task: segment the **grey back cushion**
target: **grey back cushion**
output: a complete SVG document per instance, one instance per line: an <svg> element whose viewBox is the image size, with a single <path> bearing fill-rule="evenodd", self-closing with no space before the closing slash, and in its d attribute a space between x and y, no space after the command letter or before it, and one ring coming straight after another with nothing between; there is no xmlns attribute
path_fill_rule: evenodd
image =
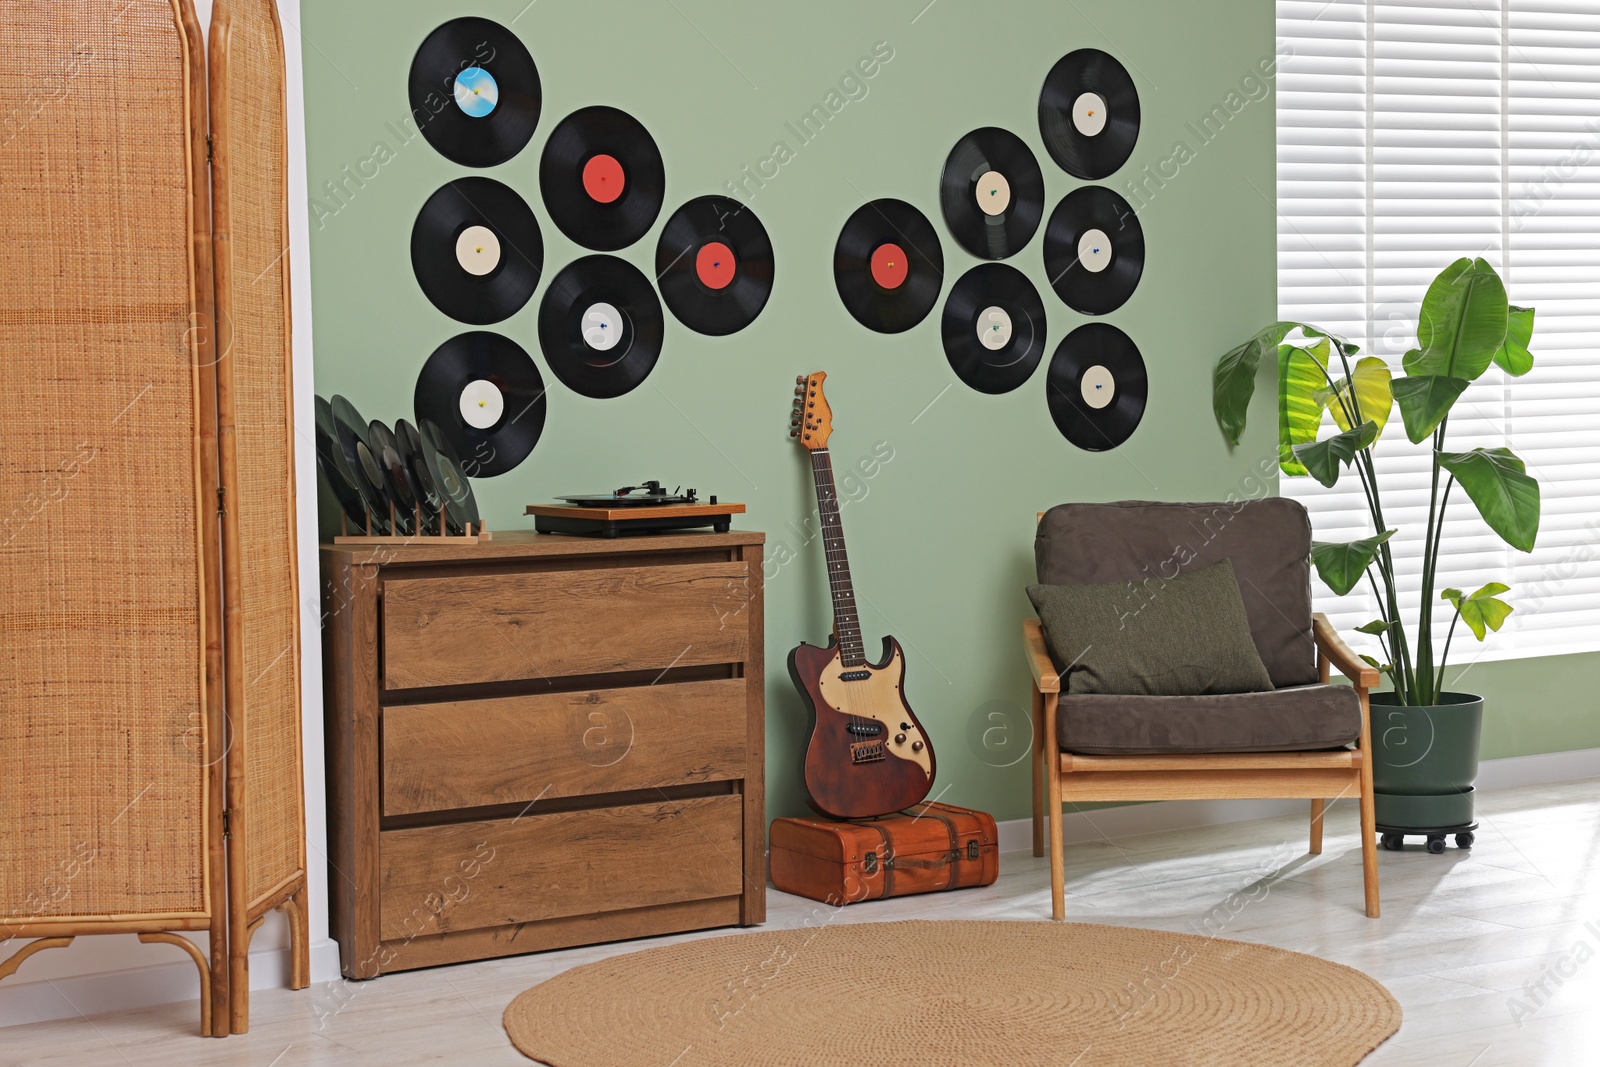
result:
<svg viewBox="0 0 1600 1067"><path fill-rule="evenodd" d="M1228 559L1232 562L1253 640L1275 688L1302 685L1318 681L1311 628L1310 521L1303 504L1282 497L1231 503L1169 503L1136 501L1062 504L1045 513L1037 528L1035 551L1038 583L1049 585L1090 584L1117 582L1145 583L1153 593L1164 580Z"/></svg>

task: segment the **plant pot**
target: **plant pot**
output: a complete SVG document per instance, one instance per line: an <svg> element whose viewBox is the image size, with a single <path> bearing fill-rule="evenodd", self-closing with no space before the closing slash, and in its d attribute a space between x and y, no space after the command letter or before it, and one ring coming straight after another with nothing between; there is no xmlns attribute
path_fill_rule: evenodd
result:
<svg viewBox="0 0 1600 1067"><path fill-rule="evenodd" d="M1398 830L1439 831L1465 827L1473 822L1473 784L1478 770L1483 704L1481 696L1445 692L1436 706L1403 706L1390 691L1370 696L1374 758L1375 815L1378 825Z"/></svg>

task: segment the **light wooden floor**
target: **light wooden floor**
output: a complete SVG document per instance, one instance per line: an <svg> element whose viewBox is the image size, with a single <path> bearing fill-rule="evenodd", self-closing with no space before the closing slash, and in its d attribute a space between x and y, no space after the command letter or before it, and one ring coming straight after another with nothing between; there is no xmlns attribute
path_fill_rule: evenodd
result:
<svg viewBox="0 0 1600 1067"><path fill-rule="evenodd" d="M1130 837L1069 848L1067 873L1070 919L1201 933L1277 945L1353 965L1385 983L1405 1007L1403 1029L1365 1062L1450 1067L1600 1064L1600 779L1486 794L1478 804L1482 826L1474 850L1430 857L1414 840L1403 854L1382 852L1383 919L1363 917L1355 808L1342 802L1330 812L1325 853L1308 857L1302 820L1286 818ZM0 1065L126 1065L130 1067L448 1064L528 1064L506 1040L499 1017L520 990L576 964L670 939L657 939L394 975L373 982L318 984L307 991L261 990L254 994L252 1032L218 1041L190 1036L197 1014L193 1003L0 1030ZM1003 857L1001 880L991 888L852 906L829 920L842 923L919 918L973 918L1048 921L1048 870L1045 862L1019 852ZM811 902L773 892L769 927L818 922ZM1523 1001L1532 1013L1514 1021L1511 999ZM1543 978L1544 995L1530 989Z"/></svg>

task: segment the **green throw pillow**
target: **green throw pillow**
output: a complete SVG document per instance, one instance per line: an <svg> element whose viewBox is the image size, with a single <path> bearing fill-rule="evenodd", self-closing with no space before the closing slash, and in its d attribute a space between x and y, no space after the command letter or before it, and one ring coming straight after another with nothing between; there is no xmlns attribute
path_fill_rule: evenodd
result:
<svg viewBox="0 0 1600 1067"><path fill-rule="evenodd" d="M1066 680L1065 692L1150 695L1193 695L1267 691L1274 687L1253 640L1231 562L1227 559L1169 580L1153 576L1140 582L1073 585L1029 585L1026 590L1044 626L1048 646Z"/></svg>

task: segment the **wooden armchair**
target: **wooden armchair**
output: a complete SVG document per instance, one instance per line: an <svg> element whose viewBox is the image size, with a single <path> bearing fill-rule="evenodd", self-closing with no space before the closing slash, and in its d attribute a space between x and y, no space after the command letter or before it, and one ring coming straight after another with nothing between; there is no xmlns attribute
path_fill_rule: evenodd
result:
<svg viewBox="0 0 1600 1067"><path fill-rule="evenodd" d="M1380 676L1345 644L1324 615L1310 613L1308 521L1300 504L1276 498L1237 505L1121 504L1063 505L1041 516L1036 552L1041 583L1141 581L1151 562L1170 557L1173 537L1183 540L1186 570L1232 558L1256 643L1278 689L1268 693L1218 697L1120 697L1068 695L1038 619L1024 621L1022 636L1032 675L1034 855L1043 856L1048 811L1053 920L1065 919L1062 802L1248 798L1310 798L1310 853L1320 855L1326 799L1356 796L1359 802L1366 915L1380 916L1372 780L1369 692ZM1270 746L1240 744L1239 725L1260 731L1257 707L1290 724L1299 706L1308 708L1308 729L1293 729ZM1175 743L1158 729L1114 745L1108 730L1129 732L1169 714L1182 715L1190 735ZM1353 686L1329 687L1330 667L1338 669ZM1215 751L1205 745L1207 728L1219 739ZM1305 643L1304 678L1295 649ZM1359 737L1351 708L1359 703ZM1151 736L1166 737L1167 744L1151 745Z"/></svg>

